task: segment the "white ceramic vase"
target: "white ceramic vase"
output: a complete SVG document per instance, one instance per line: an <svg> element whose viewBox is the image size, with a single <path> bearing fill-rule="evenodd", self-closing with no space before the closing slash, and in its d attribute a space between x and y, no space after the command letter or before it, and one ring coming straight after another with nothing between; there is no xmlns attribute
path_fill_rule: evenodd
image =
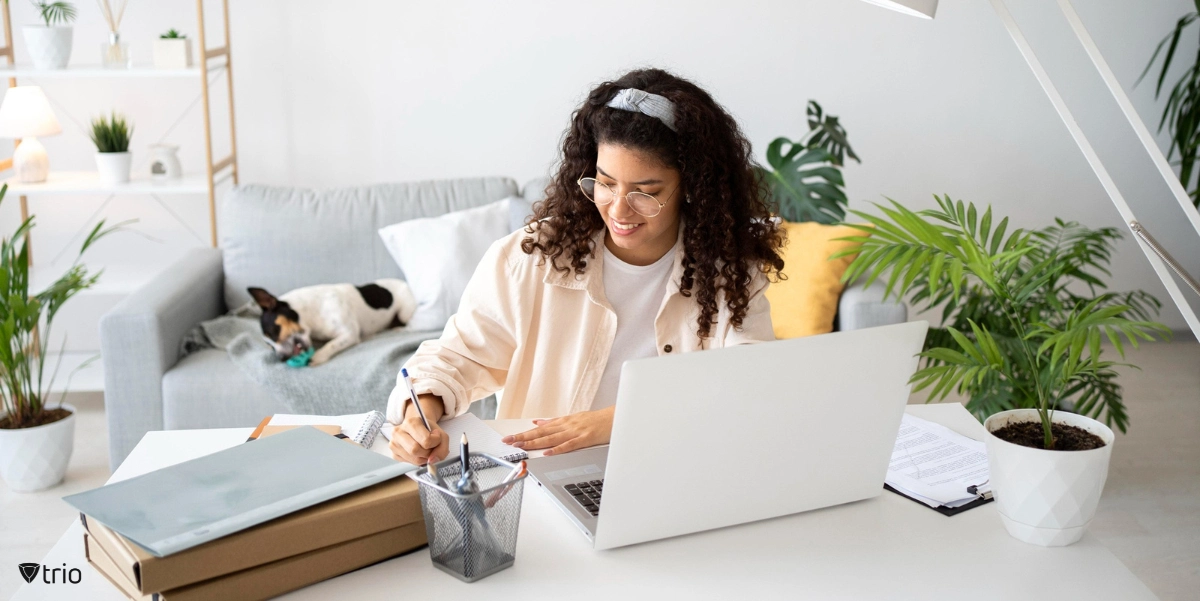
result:
<svg viewBox="0 0 1200 601"><path fill-rule="evenodd" d="M73 28L68 26L24 25L23 30L24 38L34 67L40 69L64 69L67 65L72 51L73 33Z"/></svg>
<svg viewBox="0 0 1200 601"><path fill-rule="evenodd" d="M990 434L1010 423L1040 420L1035 409L1019 409L998 413L988 418L983 425L989 433L986 442L990 473L990 482L1002 521L1010 535L1022 541L1043 546L1066 546L1078 541L1094 515L1106 480L1114 437L1113 431L1103 424L1085 416L1059 411L1054 412L1052 422L1079 427L1101 438L1106 444L1101 448L1083 451L1065 451L1036 449L1007 442Z"/></svg>
<svg viewBox="0 0 1200 601"><path fill-rule="evenodd" d="M156 144L150 146L152 157L150 168L151 179L157 183L180 179L182 175L182 166L177 154L178 146L165 144Z"/></svg>
<svg viewBox="0 0 1200 601"><path fill-rule="evenodd" d="M131 152L121 152L95 153L96 160L100 181L106 184L124 183L130 181L131 161Z"/></svg>
<svg viewBox="0 0 1200 601"><path fill-rule="evenodd" d="M73 450L76 410L73 406L63 403L62 407L71 412L70 416L52 423L30 428L14 429L0 429L0 476L12 491L19 492L32 492L52 487L63 480Z"/></svg>

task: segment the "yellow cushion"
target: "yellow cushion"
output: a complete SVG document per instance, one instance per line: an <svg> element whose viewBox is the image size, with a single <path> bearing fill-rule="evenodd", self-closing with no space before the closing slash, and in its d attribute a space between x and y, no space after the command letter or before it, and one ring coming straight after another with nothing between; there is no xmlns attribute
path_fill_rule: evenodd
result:
<svg viewBox="0 0 1200 601"><path fill-rule="evenodd" d="M853 247L856 243L834 240L842 237L862 235L861 231L848 226L826 225L813 222L792 223L787 221L783 225L789 239L782 252L785 265L783 271L788 279L769 285L765 294L771 305L770 311L775 335L778 340L831 332L840 296L844 286L839 280L854 257L848 256L833 260L827 259L833 254L843 249Z"/></svg>

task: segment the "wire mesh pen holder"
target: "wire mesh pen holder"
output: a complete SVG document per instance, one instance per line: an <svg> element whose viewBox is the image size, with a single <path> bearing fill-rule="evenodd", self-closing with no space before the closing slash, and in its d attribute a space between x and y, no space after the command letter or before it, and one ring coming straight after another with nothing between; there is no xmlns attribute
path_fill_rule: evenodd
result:
<svg viewBox="0 0 1200 601"><path fill-rule="evenodd" d="M434 566L466 582L473 582L511 566L514 561L525 475L504 484L504 480L517 465L486 454L470 453L471 467L479 492L461 495L453 490L461 475L461 464L459 458L449 459L435 464L441 482L434 482L423 469L417 479L431 557Z"/></svg>

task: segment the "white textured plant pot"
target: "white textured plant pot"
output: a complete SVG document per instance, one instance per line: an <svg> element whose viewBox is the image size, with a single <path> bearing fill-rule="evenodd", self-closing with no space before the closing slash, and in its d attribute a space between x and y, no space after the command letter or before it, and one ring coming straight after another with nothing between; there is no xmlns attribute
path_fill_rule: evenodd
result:
<svg viewBox="0 0 1200 601"><path fill-rule="evenodd" d="M173 39L155 39L153 47L153 62L156 69L184 69L192 66L192 61L190 40L183 38L175 38Z"/></svg>
<svg viewBox="0 0 1200 601"><path fill-rule="evenodd" d="M1105 443L1105 447L1083 451L1048 451L1010 443L990 434L1010 423L1039 420L1036 409L1019 409L998 413L988 418L983 425L989 434L986 440L991 484L998 511L1008 532L1021 541L1043 546L1066 546L1078 541L1095 514L1107 476L1114 435L1108 427L1088 417L1060 411L1054 412L1052 422L1081 428L1101 438Z"/></svg>
<svg viewBox="0 0 1200 601"><path fill-rule="evenodd" d="M121 152L103 153L99 152L95 153L100 182L107 184L112 184L128 182L130 178L131 164L131 152Z"/></svg>
<svg viewBox="0 0 1200 601"><path fill-rule="evenodd" d="M19 492L31 492L46 489L59 483L63 480L73 449L76 413L75 407L64 403L61 407L71 412L70 416L52 423L30 428L14 429L0 429L0 476L12 491Z"/></svg>
<svg viewBox="0 0 1200 601"><path fill-rule="evenodd" d="M23 33L31 60L35 68L42 69L62 69L66 67L71 55L73 39L73 26L64 26L24 25Z"/></svg>

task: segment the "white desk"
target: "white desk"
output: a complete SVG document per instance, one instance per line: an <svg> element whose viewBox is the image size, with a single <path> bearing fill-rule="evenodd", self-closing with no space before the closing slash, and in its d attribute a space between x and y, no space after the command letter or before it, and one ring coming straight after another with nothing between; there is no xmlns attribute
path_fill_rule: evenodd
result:
<svg viewBox="0 0 1200 601"><path fill-rule="evenodd" d="M888 492L867 501L598 553L535 484L529 483L524 498L515 566L471 585L465 584L433 568L426 548L286 595L288 599L322 601L335 598L372 599L435 599L464 598L529 600L543 598L823 599L1108 599L1126 601L1157 598L1090 533L1072 547L1044 548L1019 542L1006 534L992 503L949 518ZM113 482L238 444L250 433L250 428L149 432L109 480ZM78 585L24 584L13 600L52 599L120 600L122 595L87 564L82 549L82 529L76 519L42 562L46 565L83 569L83 582ZM958 405L909 406L909 412L981 439L983 427ZM522 419L493 422L495 429L507 433L529 427ZM713 485L730 485L731 480L720 478Z"/></svg>

